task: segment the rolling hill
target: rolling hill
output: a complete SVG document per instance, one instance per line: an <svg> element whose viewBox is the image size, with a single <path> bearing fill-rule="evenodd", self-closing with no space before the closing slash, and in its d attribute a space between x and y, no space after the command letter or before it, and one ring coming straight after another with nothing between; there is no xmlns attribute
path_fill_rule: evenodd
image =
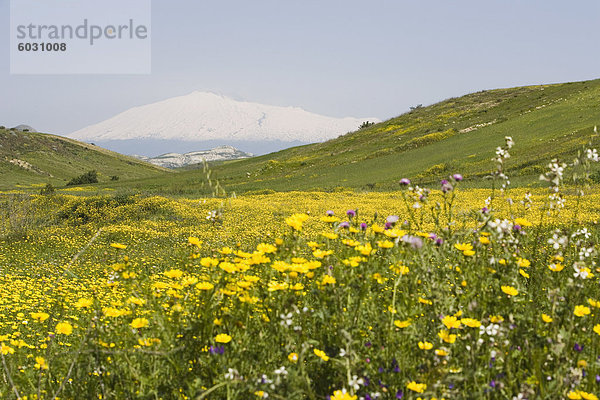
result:
<svg viewBox="0 0 600 400"><path fill-rule="evenodd" d="M418 107L395 118L326 142L296 147L259 157L221 164L213 170L224 186L237 192L266 189L280 190L332 189L339 186L361 189L389 190L397 187L398 180L405 176L421 184L433 184L443 177L456 172L462 173L471 185L484 185L483 178L491 172L493 165L491 161L496 147L504 144L504 136L512 136L516 142L507 165L512 182L519 185L537 184L539 175L552 157L569 161L584 144L591 142L598 147L598 135L594 133L594 125L600 125L600 80L488 90L446 100L427 107Z"/></svg>
<svg viewBox="0 0 600 400"><path fill-rule="evenodd" d="M109 151L93 145L79 142L75 140L53 135L34 132L0 129L0 190L12 189L18 186L42 185L48 183L58 187L63 186L72 178L91 170L97 170L100 183L108 181L114 176L122 180L127 180L158 176L167 172L163 169L130 157Z"/></svg>

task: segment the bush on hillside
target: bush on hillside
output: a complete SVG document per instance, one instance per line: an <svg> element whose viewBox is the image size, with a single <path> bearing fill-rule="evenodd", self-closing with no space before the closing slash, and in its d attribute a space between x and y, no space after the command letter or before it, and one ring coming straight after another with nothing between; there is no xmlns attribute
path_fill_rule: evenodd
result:
<svg viewBox="0 0 600 400"><path fill-rule="evenodd" d="M94 183L98 183L97 175L96 171L93 170L72 179L65 185L68 186L72 186L77 185Z"/></svg>
<svg viewBox="0 0 600 400"><path fill-rule="evenodd" d="M40 191L40 195L51 195L55 193L55 189L53 185L49 183L47 183Z"/></svg>

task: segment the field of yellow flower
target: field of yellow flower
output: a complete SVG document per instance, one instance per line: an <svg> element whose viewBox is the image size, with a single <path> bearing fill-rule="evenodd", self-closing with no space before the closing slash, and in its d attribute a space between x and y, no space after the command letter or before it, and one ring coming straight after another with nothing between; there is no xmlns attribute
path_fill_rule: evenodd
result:
<svg viewBox="0 0 600 400"><path fill-rule="evenodd" d="M0 195L0 398L43 399L347 399L595 399L600 390L600 301L598 255L600 194L590 188L584 197L577 188L560 196L557 190L459 190L461 175L454 175L431 192L404 181L401 191L390 193L336 193L294 192L221 199L176 199L136 196L32 196L9 194Z"/></svg>

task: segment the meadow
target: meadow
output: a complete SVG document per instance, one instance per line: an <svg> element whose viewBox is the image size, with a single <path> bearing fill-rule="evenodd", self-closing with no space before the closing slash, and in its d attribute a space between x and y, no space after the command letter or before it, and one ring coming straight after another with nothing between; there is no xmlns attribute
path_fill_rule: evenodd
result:
<svg viewBox="0 0 600 400"><path fill-rule="evenodd" d="M461 189L462 175L449 175L430 191L402 178L395 191L383 193L341 192L291 192L189 199L104 192L89 195L86 188L71 188L36 196L17 189L0 193L0 314L1 398L40 399L334 399L596 399L600 383L600 302L598 254L600 195L588 176L599 155L592 149L581 151L570 166L552 162L543 175L544 189L512 188L503 168L513 143L508 137L505 146L497 148L490 189Z"/></svg>

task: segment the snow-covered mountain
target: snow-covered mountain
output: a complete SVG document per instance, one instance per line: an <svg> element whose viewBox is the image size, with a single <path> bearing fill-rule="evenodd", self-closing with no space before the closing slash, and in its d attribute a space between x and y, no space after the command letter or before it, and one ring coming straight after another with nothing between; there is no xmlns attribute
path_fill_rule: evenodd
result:
<svg viewBox="0 0 600 400"><path fill-rule="evenodd" d="M218 161L231 160L252 157L252 153L247 153L230 146L220 146L210 150L196 151L183 154L177 153L168 153L154 157L150 157L135 155L132 156L150 163L167 168L176 168L188 165L200 163L204 161Z"/></svg>
<svg viewBox="0 0 600 400"><path fill-rule="evenodd" d="M69 136L75 139L87 141L98 141L144 139L199 141L216 140L247 141L318 142L330 139L357 129L364 121L379 122L378 118L334 118L311 113L296 107L284 107L237 101L227 97L209 92L197 92L130 109L102 122L71 133Z"/></svg>

